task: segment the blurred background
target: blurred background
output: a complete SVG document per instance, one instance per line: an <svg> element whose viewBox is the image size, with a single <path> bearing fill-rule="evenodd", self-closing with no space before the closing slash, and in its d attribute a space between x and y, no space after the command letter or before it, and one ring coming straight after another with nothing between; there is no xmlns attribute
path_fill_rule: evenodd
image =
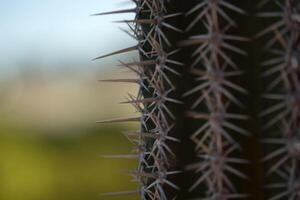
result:
<svg viewBox="0 0 300 200"><path fill-rule="evenodd" d="M111 1L103 0L42 0L0 0L0 142L0 200L76 200L137 199L133 197L108 197L100 195L105 192L123 191L135 189L136 185L126 171L136 168L136 161L103 158L102 155L130 153L133 145L122 135L122 131L135 129L137 125L109 125L95 124L96 121L111 118L138 115L130 106L117 104L125 99L128 93L135 94L137 89L134 85L98 83L98 79L127 77L133 75L117 66L118 60L131 59L137 55L122 55L97 61L90 61L95 57L133 45L134 41L119 29L123 26L112 22L116 20L131 19L130 15L91 17L90 15L95 13L133 7L129 2L118 0Z"/></svg>

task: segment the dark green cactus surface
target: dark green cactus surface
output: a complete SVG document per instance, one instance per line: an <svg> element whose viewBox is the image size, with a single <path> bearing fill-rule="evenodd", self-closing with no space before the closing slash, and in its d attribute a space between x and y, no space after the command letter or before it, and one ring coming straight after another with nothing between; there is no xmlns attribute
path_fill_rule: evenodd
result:
<svg viewBox="0 0 300 200"><path fill-rule="evenodd" d="M136 79L105 80L113 82L127 82L140 84L138 95L130 95L128 103L132 104L141 115L133 118L112 120L107 122L118 122L137 121L140 125L140 129L127 135L136 143L135 155L124 155L124 157L136 157L140 162L133 174L140 186L136 191L116 192L111 195L139 195L142 200L183 200L187 199L214 200L241 199L300 200L300 0L141 0L133 0L135 8L96 14L97 15L128 13L135 13L135 19L120 21L128 25L129 35L135 38L138 43L134 46L99 57L100 58L133 51L139 52L139 60L129 63L121 62L122 66L131 70L137 75Z"/></svg>

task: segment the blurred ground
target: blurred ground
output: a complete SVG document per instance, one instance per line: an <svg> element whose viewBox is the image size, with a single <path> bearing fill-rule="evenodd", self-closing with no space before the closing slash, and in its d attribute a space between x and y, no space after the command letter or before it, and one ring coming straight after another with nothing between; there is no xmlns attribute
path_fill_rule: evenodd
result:
<svg viewBox="0 0 300 200"><path fill-rule="evenodd" d="M124 126L116 125L112 126L96 124L95 121L118 116L136 115L129 105L119 105L118 102L122 101L128 91L134 93L136 88L130 85L101 83L97 83L97 79L116 77L119 73L117 68L116 72L86 73L63 73L58 76L53 76L35 71L34 75L19 74L18 77L2 82L1 92L0 127L1 131L0 138L0 200L74 200L99 199L126 200L126 197L105 197L100 193L135 189L136 185L126 171L135 169L136 164L134 160L108 159L100 156L103 155L131 153L132 145L121 133L126 130L133 130L134 125ZM127 199L135 199L133 196Z"/></svg>

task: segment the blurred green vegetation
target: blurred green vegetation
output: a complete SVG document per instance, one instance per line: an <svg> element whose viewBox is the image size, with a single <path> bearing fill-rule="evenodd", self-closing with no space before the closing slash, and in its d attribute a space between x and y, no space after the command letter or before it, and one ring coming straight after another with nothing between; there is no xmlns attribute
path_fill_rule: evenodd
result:
<svg viewBox="0 0 300 200"><path fill-rule="evenodd" d="M118 105L117 103L123 100L128 91L136 92L135 87L126 85L116 86L95 83L97 79L106 79L112 75L112 71L98 73L91 71L85 73L76 71L49 74L45 71L39 70L39 66L32 66L25 69L16 76L5 78L0 76L0 200L126 200L138 198L131 196L110 197L101 195L104 193L134 190L138 187L131 176L127 172L136 168L136 160L102 158L105 155L132 153L132 145L121 132L137 128L130 126L109 126L95 123L95 121L120 116L134 115L130 106Z"/></svg>
<svg viewBox="0 0 300 200"><path fill-rule="evenodd" d="M121 200L138 199L135 197L111 197L103 196L102 193L109 192L132 190L136 188L136 184L126 172L135 168L136 164L134 160L110 159L101 157L101 155L119 154L131 152L132 146L121 133L124 127L114 127L99 125L94 125L71 128L58 129L26 128L27 129L2 124L0 127L1 131L0 138L0 200L90 200L94 199L109 200ZM55 135L50 133L55 131Z"/></svg>

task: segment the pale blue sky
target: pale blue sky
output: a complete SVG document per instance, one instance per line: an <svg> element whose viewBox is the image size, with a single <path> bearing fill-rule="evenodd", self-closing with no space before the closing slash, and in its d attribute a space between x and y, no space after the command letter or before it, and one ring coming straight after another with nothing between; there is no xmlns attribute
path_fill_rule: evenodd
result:
<svg viewBox="0 0 300 200"><path fill-rule="evenodd" d="M131 17L127 15L92 17L90 15L94 13L115 10L121 8L129 8L133 6L120 0L0 0L0 68L2 72L20 67L22 63L27 61L40 62L55 66L61 63L79 63L93 65L90 60L94 57L134 43L129 37L118 29L120 25L111 22L114 21Z"/></svg>

